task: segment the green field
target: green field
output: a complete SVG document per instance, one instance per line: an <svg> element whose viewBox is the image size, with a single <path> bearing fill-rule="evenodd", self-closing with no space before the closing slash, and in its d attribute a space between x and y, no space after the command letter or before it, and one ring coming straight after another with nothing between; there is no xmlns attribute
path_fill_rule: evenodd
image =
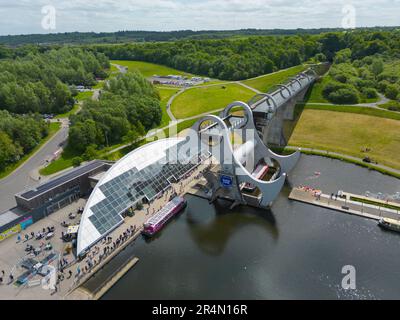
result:
<svg viewBox="0 0 400 320"><path fill-rule="evenodd" d="M308 68L304 65L300 65L284 70L269 74L259 77L242 81L245 84L262 92L268 92L274 85L281 84L286 81L290 77L292 77Z"/></svg>
<svg viewBox="0 0 400 320"><path fill-rule="evenodd" d="M359 106L355 106L333 105L317 105L309 104L303 105L299 104L296 108L301 108L311 110L317 110L332 111L344 113L350 113L357 114L368 115L376 117L396 120L400 120L400 113L391 111L381 110L378 109Z"/></svg>
<svg viewBox="0 0 400 320"><path fill-rule="evenodd" d="M56 134L61 127L61 124L57 122L53 123L50 123L49 128L49 132L47 136L43 139L40 142L31 152L23 156L19 161L8 166L2 171L0 171L0 178L3 178L7 176L20 166L26 161L37 151L52 137Z"/></svg>
<svg viewBox="0 0 400 320"><path fill-rule="evenodd" d="M400 169L400 158L397 151L400 150L400 121L391 119L379 118L374 116L324 110L304 110L295 128L289 141L289 145L332 151L349 155L361 158L368 156L379 163L393 168ZM361 151L366 148L372 149L367 154Z"/></svg>
<svg viewBox="0 0 400 320"><path fill-rule="evenodd" d="M167 75L177 75L192 76L191 74L171 68L161 65L146 62L138 61L128 61L118 60L114 60L110 62L112 63L124 66L128 68L128 71L138 70L146 77L150 77L154 75L166 76Z"/></svg>
<svg viewBox="0 0 400 320"><path fill-rule="evenodd" d="M307 102L320 103L329 103L329 101L324 98L322 94L322 91L325 86L330 80L329 76L324 76L318 81L314 83L312 87L307 94L306 98Z"/></svg>
<svg viewBox="0 0 400 320"><path fill-rule="evenodd" d="M185 92L176 97L171 107L171 111L177 119L182 119L215 110L224 108L232 102L237 101L237 100L246 102L252 98L255 94L254 92L236 83L229 83L231 84L209 86L205 87L197 87L186 90Z"/></svg>
<svg viewBox="0 0 400 320"><path fill-rule="evenodd" d="M166 109L168 101L175 93L179 92L179 89L173 88L175 89L169 88L167 88L157 87L158 91L160 95L160 100L161 98L160 104L162 111L162 119L160 124L159 127L160 128L164 127L168 125L170 121L170 119L167 113Z"/></svg>

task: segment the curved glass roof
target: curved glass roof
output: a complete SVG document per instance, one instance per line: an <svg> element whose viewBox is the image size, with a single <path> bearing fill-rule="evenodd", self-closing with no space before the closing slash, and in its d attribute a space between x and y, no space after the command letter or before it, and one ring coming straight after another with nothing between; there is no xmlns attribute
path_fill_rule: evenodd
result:
<svg viewBox="0 0 400 320"><path fill-rule="evenodd" d="M141 200L151 201L172 184L178 181L189 171L205 158L201 151L190 149L190 154L179 149L187 141L183 138L170 138L152 142L133 151L113 165L97 184L90 196L83 212L78 233L77 253L79 255L123 222L122 214Z"/></svg>

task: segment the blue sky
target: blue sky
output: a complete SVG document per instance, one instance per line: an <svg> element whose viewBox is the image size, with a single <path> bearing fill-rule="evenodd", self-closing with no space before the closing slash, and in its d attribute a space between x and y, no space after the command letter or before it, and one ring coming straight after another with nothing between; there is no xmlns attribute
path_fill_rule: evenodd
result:
<svg viewBox="0 0 400 320"><path fill-rule="evenodd" d="M400 26L400 0L323 0L319 1L305 0L158 0L0 0L0 35L17 34L85 31L158 30L162 31L190 29L195 30L257 28L269 29L276 28L304 28L341 27L344 15L342 10L345 5L352 5L355 10L355 23L356 27L369 26ZM55 30L47 30L42 27L42 8L48 5L54 6L56 13Z"/></svg>

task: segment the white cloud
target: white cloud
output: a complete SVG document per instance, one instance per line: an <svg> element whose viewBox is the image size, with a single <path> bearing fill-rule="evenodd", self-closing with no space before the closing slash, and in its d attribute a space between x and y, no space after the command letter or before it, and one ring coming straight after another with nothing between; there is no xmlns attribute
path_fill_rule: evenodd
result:
<svg viewBox="0 0 400 320"><path fill-rule="evenodd" d="M57 11L57 28L54 32L83 31L151 30L179 30L186 29L201 30L210 29L273 28L305 28L340 27L342 19L342 7L347 4L353 5L356 10L357 26L394 25L400 25L400 0L322 0L318 1L308 0L161 0L20 0L16 1L8 0L0 0L0 14L3 18L0 22L0 34L41 33L45 33L40 24L42 18L41 9L44 5L53 5Z"/></svg>

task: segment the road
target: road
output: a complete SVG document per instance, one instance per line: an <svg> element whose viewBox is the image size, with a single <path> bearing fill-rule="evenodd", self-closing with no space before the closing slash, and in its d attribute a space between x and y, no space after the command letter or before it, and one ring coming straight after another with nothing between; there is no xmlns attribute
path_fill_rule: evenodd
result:
<svg viewBox="0 0 400 320"><path fill-rule="evenodd" d="M62 143L66 141L68 134L68 120L64 119L62 122L62 126L60 130L31 157L12 173L8 176L0 180L0 213L17 205L14 198L14 194L19 192L30 186L36 185L39 182L32 177L32 173L39 167L45 163L46 159L50 159L53 153L59 149Z"/></svg>

